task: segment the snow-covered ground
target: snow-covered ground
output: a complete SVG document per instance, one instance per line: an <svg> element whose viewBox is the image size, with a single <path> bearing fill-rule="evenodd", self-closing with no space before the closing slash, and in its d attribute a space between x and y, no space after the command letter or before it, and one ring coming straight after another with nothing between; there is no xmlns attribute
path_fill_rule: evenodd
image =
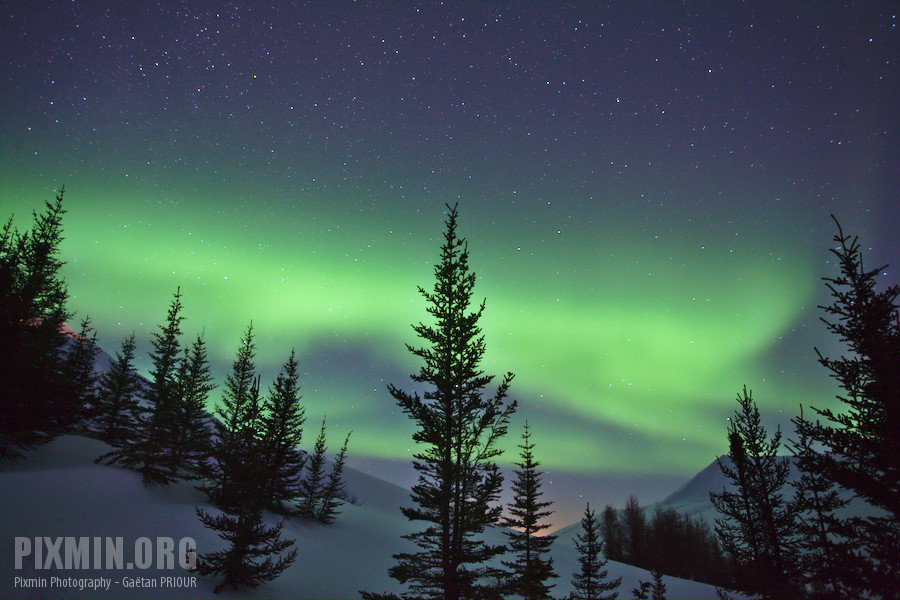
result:
<svg viewBox="0 0 900 600"><path fill-rule="evenodd" d="M297 541L298 559L278 579L254 591L212 593L219 579L196 578L196 587L183 587L194 576L176 565L158 564L154 555L148 569L127 569L127 563L140 560L134 549L140 538L149 538L153 552L166 549L156 537L172 538L175 544L187 537L195 539L200 554L224 546L215 533L203 527L195 515L195 506L208 507L205 496L185 482L165 488L144 486L138 474L115 467L95 465L92 460L110 448L103 442L78 436L65 436L30 453L25 460L5 464L0 472L0 598L253 598L328 599L359 598L358 590L403 592L387 574L394 553L413 549L399 536L411 530L411 524L401 514L398 506L409 505L409 491L350 468L344 469L349 490L360 504L345 506L335 525L327 526L295 520L286 521L282 534ZM122 538L124 561L122 568L65 569L65 541L61 541L59 562L51 550L36 558L37 548L64 536L89 537L89 553L94 553L94 537L103 545L106 538ZM577 570L577 555L570 533L557 539L552 553L559 578L552 593L558 598L571 593L570 575ZM665 576L669 598L716 599L714 587ZM651 580L648 571L609 561L610 577L623 577L618 597L627 599L639 580ZM58 587L62 582L75 583L102 577L109 580L109 589ZM124 587L140 582L155 583L157 587ZM90 554L89 565L93 567L103 560ZM267 513L267 521L273 525L282 519ZM20 569L16 568L16 552L20 553ZM39 587L21 587L26 583L38 583ZM499 531L495 541L503 541Z"/></svg>

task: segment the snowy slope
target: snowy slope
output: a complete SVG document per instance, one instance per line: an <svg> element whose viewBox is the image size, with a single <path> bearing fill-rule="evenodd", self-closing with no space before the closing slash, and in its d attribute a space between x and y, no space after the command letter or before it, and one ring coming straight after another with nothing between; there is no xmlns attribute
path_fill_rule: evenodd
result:
<svg viewBox="0 0 900 600"><path fill-rule="evenodd" d="M345 505L337 522L330 527L295 520L285 523L284 534L297 540L298 560L277 580L254 592L212 594L217 580L197 578L197 588L123 588L123 577L141 576L161 584L164 577L190 575L179 568L136 570L119 569L95 570L35 569L34 557L24 557L22 570L15 570L15 537L101 536L123 537L126 559L132 558L135 541L141 537L171 536L176 541L187 536L196 540L200 553L222 547L216 535L202 527L194 514L194 505L205 506L205 497L186 482L167 488L143 486L139 475L122 469L92 464L94 458L109 449L103 442L76 436L65 436L30 453L25 460L6 465L0 475L0 510L4 516L0 528L0 598L308 598L323 599L356 598L358 589L403 591L386 575L394 553L411 549L399 536L411 529L398 507L409 503L408 491L350 468L346 469L347 484L360 505ZM108 577L113 582L109 590L16 587L15 577L46 578L48 585L52 576L82 578ZM558 538L553 553L559 578L554 592L557 597L571 592L570 578L577 567L577 557L570 535ZM716 598L715 590L710 586L666 577L670 598ZM620 597L626 598L639 579L649 580L650 573L630 566L610 562L611 576L623 576ZM267 522L276 524L281 518L268 514Z"/></svg>

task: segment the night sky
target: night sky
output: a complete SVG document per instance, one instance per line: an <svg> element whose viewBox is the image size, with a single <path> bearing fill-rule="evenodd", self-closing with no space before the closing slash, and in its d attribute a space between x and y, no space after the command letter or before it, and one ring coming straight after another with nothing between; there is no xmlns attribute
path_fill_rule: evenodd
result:
<svg viewBox="0 0 900 600"><path fill-rule="evenodd" d="M311 445L316 423L327 413L333 445L351 428L350 465L408 484L412 426L386 391L387 382L409 388L408 375L419 368L403 344L417 342L410 325L427 317L415 287L432 285L447 203L460 205L460 234L468 238L478 297L488 299L483 323L488 373L516 372L511 394L521 402L507 441L513 450L526 418L562 522L574 520L585 502L621 504L628 492L655 501L726 451L725 428L742 385L751 388L769 426L787 426L800 405L832 406L835 390L812 350L841 351L818 319L827 297L820 277L836 273L828 252L835 230L830 213L861 238L868 266L900 265L898 66L900 42L896 4L819 2L425 3L280 3L274 8L215 2L0 2L0 203L21 229L61 184L67 188L64 255L73 311L91 317L109 353L133 330L142 341L141 368L146 371L149 333L161 322L178 285L186 307L185 342L203 331L221 384L248 322L255 326L264 386L295 347L301 357ZM884 283L898 282L896 269L885 272Z"/></svg>

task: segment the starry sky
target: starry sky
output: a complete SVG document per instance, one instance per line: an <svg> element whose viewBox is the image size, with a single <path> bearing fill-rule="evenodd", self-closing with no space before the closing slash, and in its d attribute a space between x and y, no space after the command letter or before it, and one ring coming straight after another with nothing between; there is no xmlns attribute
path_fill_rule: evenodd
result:
<svg viewBox="0 0 900 600"><path fill-rule="evenodd" d="M508 465L526 418L562 522L574 521L584 502L621 504L629 492L656 501L726 450L725 427L742 385L751 388L770 428L787 426L800 405L832 406L833 387L812 348L835 354L842 350L826 333L817 306L828 301L820 277L833 274L831 213L861 239L868 266L899 262L898 8L890 3L588 2L448 3L386 2L237 3L227 2L24 2L0 1L0 200L4 217L27 229L30 212L66 185L65 266L73 311L90 316L108 353L135 330L144 350L179 285L186 308L185 341L203 331L218 381L223 382L243 330L253 320L264 386L295 347L302 361L304 396L311 424L327 415L333 441L352 429L351 465L408 485L412 426L394 405L385 385L410 386L408 375L419 367L403 346L416 341L410 325L428 317L415 287L431 285L448 203L460 205L460 233L469 240L477 296L488 299L483 322L488 373L516 372L511 394L521 403L508 437ZM896 271L885 270L884 283L897 282Z"/></svg>

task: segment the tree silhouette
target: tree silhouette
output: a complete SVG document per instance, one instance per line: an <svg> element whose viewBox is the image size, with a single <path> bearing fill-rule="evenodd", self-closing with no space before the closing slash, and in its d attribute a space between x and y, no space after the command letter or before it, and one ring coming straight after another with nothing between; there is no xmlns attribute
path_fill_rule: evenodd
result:
<svg viewBox="0 0 900 600"><path fill-rule="evenodd" d="M845 235L836 219L838 231L834 238L838 246L830 250L838 260L840 273L832 278L824 278L832 299L831 305L823 306L825 326L849 349L849 355L829 359L818 352L819 360L844 391L838 397L844 410L814 409L822 421L803 423L804 433L814 445L823 447L824 451L811 456L807 472L819 474L878 509L877 514L851 517L838 521L833 529L837 544L856 549L841 558L846 568L837 573L845 587L857 596L896 597L900 586L900 434L900 402L896 396L900 387L900 315L897 302L900 286L891 286L879 292L875 281L884 268L865 270L858 238Z"/></svg>
<svg viewBox="0 0 900 600"><path fill-rule="evenodd" d="M388 389L401 408L418 426L412 438L419 444L413 464L419 476L410 496L415 506L400 509L408 519L425 523L425 528L404 537L418 546L418 552L395 554L398 563L388 571L391 577L409 585L412 595L450 600L496 595L501 573L484 563L504 552L503 546L493 546L479 539L484 530L498 521L503 507L496 504L504 481L494 460L502 452L497 446L517 405L505 400L513 374L507 373L493 396L485 396L484 389L493 380L479 368L486 346L478 324L486 304L470 309L476 276L469 269L466 240L457 237L457 209L450 206L439 260L435 267L435 284L431 292L419 287L434 325L419 324L412 327L426 345L422 347L407 346L410 352L425 363L411 380L428 388L422 395L389 385Z"/></svg>
<svg viewBox="0 0 900 600"><path fill-rule="evenodd" d="M283 510L283 505L298 496L301 477L306 458L304 453L298 447L302 440L305 410L300 403L298 362L293 349L288 359L283 365L272 387L264 404L264 414L261 421L263 448L268 474L265 492L265 506L278 511Z"/></svg>
<svg viewBox="0 0 900 600"><path fill-rule="evenodd" d="M723 517L716 520L716 531L725 550L742 568L743 576L737 585L750 593L759 593L764 598L782 598L796 595L800 592L794 580L793 568L795 557L795 509L783 498L782 491L790 474L788 458L778 458L781 434L779 429L771 440L762 424L758 408L745 387L738 397L739 408L735 413L728 430L730 465L719 459L721 472L733 483L734 491L710 492L710 500Z"/></svg>
<svg viewBox="0 0 900 600"><path fill-rule="evenodd" d="M283 523L268 528L263 522L261 508L248 508L233 514L227 513L213 516L197 507L196 512L203 525L218 532L219 537L230 544L226 549L201 555L197 561L196 570L202 575L213 575L224 574L224 580L213 590L217 593L229 586L233 591L248 588L253 589L264 583L275 579L296 559L297 549L292 549L286 554L281 554L296 542L280 538Z"/></svg>
<svg viewBox="0 0 900 600"><path fill-rule="evenodd" d="M139 424L135 438L123 440L122 446L98 458L97 462L108 464L119 464L141 473L145 484L152 482L167 485L182 477L174 448L177 442L178 418L180 402L177 378L182 316L181 292L177 289L169 308L165 325L160 326L159 331L153 333L151 359L152 365L149 383L144 393L147 407L138 418Z"/></svg>
<svg viewBox="0 0 900 600"><path fill-rule="evenodd" d="M139 435L138 418L140 411L138 396L141 390L141 380L134 369L135 339L133 333L122 342L109 370L100 375L97 394L98 403L93 420L93 432L102 440L116 447L121 447L128 439L134 439Z"/></svg>
<svg viewBox="0 0 900 600"><path fill-rule="evenodd" d="M20 450L45 442L66 431L72 424L72 416L60 400L64 397L64 382L61 371L60 354L65 339L60 330L71 314L67 309L68 294L66 285L59 272L64 263L58 256L62 238L63 199L64 189L60 189L53 203L45 201L45 211L40 214L33 212L33 225L29 231L22 233L12 227L12 215L0 232L0 368L0 459L22 456Z"/></svg>
<svg viewBox="0 0 900 600"><path fill-rule="evenodd" d="M502 520L501 524L508 529L503 532L508 538L509 550L516 555L514 561L502 561L510 570L508 592L528 600L541 600L548 597L552 584L546 583L549 579L558 577L553 568L553 559L547 556L556 535L546 535L540 538L536 534L550 527L550 523L540 522L554 511L546 510L553 502L541 500L541 474L536 468L541 464L534 459L529 427L526 421L522 437L520 462L515 463L517 467L513 484L514 497L508 508L510 515Z"/></svg>
<svg viewBox="0 0 900 600"><path fill-rule="evenodd" d="M602 556L603 542L600 538L600 522L596 518L588 502L584 515L581 520L582 532L576 536L575 543L576 548L579 553L579 571L573 574L572 584L575 589L572 595L572 599L585 600L614 600L619 596L615 590L621 585L621 577L612 580L608 580L608 570L604 569L608 560Z"/></svg>
<svg viewBox="0 0 900 600"><path fill-rule="evenodd" d="M264 463L257 435L257 427L260 417L259 382L255 366L255 345L252 323L242 337L231 371L227 376L221 402L215 413L214 428L215 438L212 448L212 458L204 474L204 482L197 487L206 494L211 501L227 512L239 512L249 498L261 499L262 493Z"/></svg>
<svg viewBox="0 0 900 600"><path fill-rule="evenodd" d="M324 490L325 478L326 424L325 418L323 418L319 434L315 443L313 454L309 459L307 473L300 483L300 500L297 506L300 515L305 518L315 519L318 513Z"/></svg>
<svg viewBox="0 0 900 600"><path fill-rule="evenodd" d="M190 478L197 478L204 470L212 449L212 439L211 422L206 406L209 394L215 387L210 370L205 343L202 336L198 335L189 349L185 348L184 353L179 363L176 379L177 396L175 441L172 450L179 468L191 473Z"/></svg>
<svg viewBox="0 0 900 600"><path fill-rule="evenodd" d="M346 454L350 436L349 432L343 444L334 461L327 481L323 489L322 495L317 514L316 519L323 523L328 524L333 523L339 513L338 508L343 503L343 499L345 492L345 483L342 476L343 470L346 460Z"/></svg>

